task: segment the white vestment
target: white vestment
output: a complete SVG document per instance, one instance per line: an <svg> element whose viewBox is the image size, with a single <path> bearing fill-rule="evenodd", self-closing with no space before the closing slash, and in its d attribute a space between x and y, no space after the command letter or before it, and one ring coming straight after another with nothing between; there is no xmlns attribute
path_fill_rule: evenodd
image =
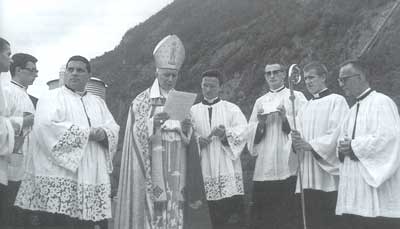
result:
<svg viewBox="0 0 400 229"><path fill-rule="evenodd" d="M112 173L112 158L117 148L119 126L115 122L105 103L100 97L87 93L82 96L63 86L50 92L38 100L33 131L34 148L31 167L27 169L28 174L22 182L14 205L26 209L43 211L68 215L68 216L85 220L97 221L111 217L111 190L109 173ZM105 131L107 138L107 144L89 140L90 127L100 127Z"/></svg>
<svg viewBox="0 0 400 229"><path fill-rule="evenodd" d="M222 100L214 104L208 105L201 103L194 105L191 109L191 115L196 136L207 138L213 129L220 125L224 125L226 129L227 145L223 145L219 137L213 136L211 143L200 151L202 172L203 176L207 200L218 200L236 195L244 195L242 172L240 157L247 140L242 136L246 128L247 122L245 117L238 106L227 101ZM209 116L209 108L211 108L211 123Z"/></svg>
<svg viewBox="0 0 400 229"><path fill-rule="evenodd" d="M400 120L397 108L394 102L388 97L380 93L374 91L365 98L361 100L358 113L354 138L351 142L352 150L359 161L353 161L349 157L345 157L344 163L340 165L340 177L338 191L338 197L336 210L336 214L351 214L369 217L375 217L379 216L388 217L400 217L400 136ZM352 137L356 114L357 103L351 109L349 114L344 120L341 129L339 140L343 139L346 135L349 139Z"/></svg>
<svg viewBox="0 0 400 229"><path fill-rule="evenodd" d="M303 174L303 188L318 190L329 192L337 190L339 169L339 161L336 155L337 141L340 129L340 125L349 110L347 103L344 97L336 94L330 94L317 99L313 99L307 102L303 108L299 112L297 117L298 123L298 129L304 140L309 143L321 159L316 159L311 152L301 152L301 166ZM296 192L299 192L299 176L298 178Z"/></svg>
<svg viewBox="0 0 400 229"><path fill-rule="evenodd" d="M255 181L260 181L283 180L293 175L295 175L297 167L297 160L289 160L291 154L293 153L291 149L291 140L288 134L284 133L282 129L282 120L276 112L270 114L267 119L266 134L259 144L254 144L254 140L256 135L256 131L258 122L257 115L260 108L268 107L268 105L275 106L270 109L275 109L278 103L284 106L286 110L286 116L291 128L293 129L293 119L296 115L298 110L304 105L307 100L301 92L294 91L295 97L295 102L296 114L293 113L290 97L290 89L285 88L276 92L269 92L257 99L254 106L249 122L249 128L248 147L250 154L257 157L253 179Z"/></svg>
<svg viewBox="0 0 400 229"><path fill-rule="evenodd" d="M16 82L12 81L8 87L4 88L4 94L7 102L6 117L12 117L18 121L19 126L22 127L23 121L23 113L26 112L33 114L35 113L35 109L33 104L29 96L26 91L26 88ZM25 169L26 157L28 152L31 146L31 127L21 129L20 127L19 133L15 133L16 136L14 140L18 142L17 138L19 138L19 141L23 141L23 145L19 148L18 152L10 155L12 159L8 166L8 180L16 181L20 181L23 177ZM18 159L21 162L17 162Z"/></svg>
<svg viewBox="0 0 400 229"><path fill-rule="evenodd" d="M8 106L6 101L4 92L5 88L9 86L9 82L8 82L2 78L4 76L1 76L0 85L0 183L6 185L8 184L8 173L9 157L12 152L14 148L14 138L15 132L12 123L18 121L18 118L14 117L10 117L6 116ZM19 123L22 123L22 120L19 120Z"/></svg>

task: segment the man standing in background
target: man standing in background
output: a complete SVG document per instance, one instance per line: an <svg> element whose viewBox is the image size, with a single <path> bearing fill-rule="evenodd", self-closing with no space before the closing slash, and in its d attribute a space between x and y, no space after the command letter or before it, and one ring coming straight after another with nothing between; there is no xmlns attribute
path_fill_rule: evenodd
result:
<svg viewBox="0 0 400 229"><path fill-rule="evenodd" d="M297 117L298 123L298 131L293 130L291 134L292 138L293 146L297 153L301 155L301 166L303 174L302 184L304 189L307 223L308 229L338 228L338 217L335 217L335 209L336 205L339 168L339 161L336 155L337 140L341 122L348 113L349 108L344 97L340 95L332 93L326 86L328 72L325 66L318 62L311 62L303 68L304 74L304 78L307 89L313 97L304 106L298 113ZM300 192L299 182L300 177L298 177L296 193Z"/></svg>
<svg viewBox="0 0 400 229"><path fill-rule="evenodd" d="M24 209L54 213L64 219L67 224L73 223L74 228L85 229L94 228L94 222L111 218L111 187L109 174L113 171L112 158L117 149L119 127L114 120L106 105L104 100L99 97L86 92L86 85L91 75L91 67L89 61L81 56L73 56L67 62L64 81L65 85L59 88L52 90L40 98L35 115L35 124L33 128L34 151L35 155L18 192L15 205Z"/></svg>
<svg viewBox="0 0 400 229"><path fill-rule="evenodd" d="M8 181L8 172L9 156L12 152L14 147L14 134L19 128L18 124L14 122L9 118L5 116L5 111L7 106L3 90L4 90L4 86L2 84L3 80L0 80L0 225L6 225L7 219L7 202L8 204L6 193ZM11 54L10 43L4 39L0 37L0 73L9 71L10 65L12 63Z"/></svg>
<svg viewBox="0 0 400 229"><path fill-rule="evenodd" d="M242 171L240 156L246 143L246 139L242 136L247 124L246 118L238 106L234 104L219 98L219 94L222 82L222 74L217 70L210 70L203 73L201 85L203 95L203 99L201 103L194 105L191 109L191 114L194 130L200 149L202 173L204 181L206 195L213 227L215 229L226 226L228 219L236 213L240 217L244 214L243 209L243 197L244 193Z"/></svg>
<svg viewBox="0 0 400 229"><path fill-rule="evenodd" d="M286 74L284 67L280 64L267 64L265 68L265 79L269 87L269 92L257 99L254 106L249 122L249 129L250 135L248 141L248 147L250 154L257 157L253 179L254 183L253 187L252 228L265 228L266 225L271 228L286 228L287 218L289 214L294 218L298 207L295 200L295 193L297 160L290 161L290 155L293 154L291 147L291 142L289 135L294 117L296 116L291 109L290 90L284 86ZM307 100L301 92L294 91L296 99L295 100L296 111L300 109ZM293 225L287 225L288 228L293 228Z"/></svg>
<svg viewBox="0 0 400 229"><path fill-rule="evenodd" d="M342 123L337 151L341 162L340 169L336 214L343 215L344 223L353 229L371 229L375 228L390 229L400 229L400 121L397 106L388 96L371 89L367 77L368 72L366 64L359 60L350 60L343 63L340 68L338 81L347 96L356 99L356 103L352 108Z"/></svg>
<svg viewBox="0 0 400 229"><path fill-rule="evenodd" d="M9 157L10 161L8 167L8 185L6 190L7 206L6 216L7 225L16 226L22 226L24 223L24 213L19 209L13 206L21 181L22 180L28 163L31 156L29 151L32 147L32 141L30 133L32 129L35 111L34 106L26 90L27 90L28 86L32 85L37 76L38 72L36 66L37 59L32 55L21 53L17 53L12 56L12 63L10 67L10 71L12 78L11 83L6 87L3 90L7 106L5 110L5 115L15 120L20 128L15 132L14 141L14 148L12 153Z"/></svg>

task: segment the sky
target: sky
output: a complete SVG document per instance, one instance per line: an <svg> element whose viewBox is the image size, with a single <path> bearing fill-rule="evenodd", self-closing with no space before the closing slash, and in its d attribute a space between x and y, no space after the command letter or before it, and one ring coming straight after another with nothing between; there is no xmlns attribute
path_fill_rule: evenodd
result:
<svg viewBox="0 0 400 229"><path fill-rule="evenodd" d="M174 0L57 0L0 0L0 36L10 41L12 53L24 52L35 56L38 60L37 65L39 76L33 85L29 87L29 93L39 97L42 92L48 88L46 84L49 80L58 78L60 68L72 55L81 55L91 59L115 48L119 43L127 30L142 22L159 11Z"/></svg>

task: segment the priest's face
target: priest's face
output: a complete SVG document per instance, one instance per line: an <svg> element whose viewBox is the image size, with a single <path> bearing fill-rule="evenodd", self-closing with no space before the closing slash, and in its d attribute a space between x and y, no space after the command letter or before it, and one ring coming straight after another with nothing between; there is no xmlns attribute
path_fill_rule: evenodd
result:
<svg viewBox="0 0 400 229"><path fill-rule="evenodd" d="M283 86L284 85L285 75L286 77L285 72L283 68L280 64L274 64L270 65L267 65L265 68L265 72L264 76L271 90L272 89L277 89Z"/></svg>
<svg viewBox="0 0 400 229"><path fill-rule="evenodd" d="M66 71L64 77L64 82L66 86L75 91L84 91L87 83L90 78L90 73L89 73L85 63L81 61L77 61L73 60L67 63L69 64L66 67Z"/></svg>
<svg viewBox="0 0 400 229"><path fill-rule="evenodd" d="M363 73L359 71L352 66L352 64L348 64L340 68L338 81L340 86L344 92L346 96L349 96L355 98L363 91L360 91L360 76L361 78Z"/></svg>
<svg viewBox="0 0 400 229"><path fill-rule="evenodd" d="M19 80L20 78L20 82L23 86L27 87L33 84L33 83L38 75L38 71L35 63L28 61L25 66L24 68L20 68L15 72L16 76L18 75Z"/></svg>
<svg viewBox="0 0 400 229"><path fill-rule="evenodd" d="M159 86L164 90L169 91L175 87L177 82L178 76L178 70L174 69L157 69L156 75L159 83Z"/></svg>
<svg viewBox="0 0 400 229"><path fill-rule="evenodd" d="M310 70L304 73L304 77L306 86L308 91L312 94L315 94L326 88L325 83L326 78L324 75L318 74L317 70L315 69L310 69Z"/></svg>
<svg viewBox="0 0 400 229"><path fill-rule="evenodd" d="M206 76L202 78L201 89L202 87L202 93L205 98L210 100L215 98L219 96L220 88L220 83L218 78L214 77L208 77Z"/></svg>
<svg viewBox="0 0 400 229"><path fill-rule="evenodd" d="M12 64L11 54L11 50L9 45L5 45L5 46L1 52L0 50L0 72L8 72L10 67L11 62Z"/></svg>

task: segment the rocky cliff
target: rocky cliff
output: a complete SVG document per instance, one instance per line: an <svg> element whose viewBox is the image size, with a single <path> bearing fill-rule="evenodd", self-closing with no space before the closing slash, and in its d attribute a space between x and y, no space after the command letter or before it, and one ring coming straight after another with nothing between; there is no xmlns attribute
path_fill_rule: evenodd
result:
<svg viewBox="0 0 400 229"><path fill-rule="evenodd" d="M226 81L222 97L238 104L248 117L255 101L265 90L263 75L263 68L266 63L279 62L286 64L297 63L301 65L312 60L319 60L326 64L330 71L329 86L336 92L341 93L336 81L338 71L337 66L346 59L358 56L363 52L363 56L369 60L373 87L392 96L396 101L400 101L400 82L399 71L400 43L398 39L400 32L400 11L394 0L182 0L176 0L146 21L128 30L116 48L92 60L94 73L100 76L109 86L107 94L107 102L115 118L121 126L121 140L123 134L129 105L136 95L152 84L155 68L152 57L152 52L157 42L169 34L177 34L182 40L185 46L187 55L177 87L178 90L200 92L200 73L209 68L218 68L225 73ZM247 166L245 161L244 169L251 171L251 165ZM298 89L305 92L303 84ZM116 162L118 168L118 156Z"/></svg>

